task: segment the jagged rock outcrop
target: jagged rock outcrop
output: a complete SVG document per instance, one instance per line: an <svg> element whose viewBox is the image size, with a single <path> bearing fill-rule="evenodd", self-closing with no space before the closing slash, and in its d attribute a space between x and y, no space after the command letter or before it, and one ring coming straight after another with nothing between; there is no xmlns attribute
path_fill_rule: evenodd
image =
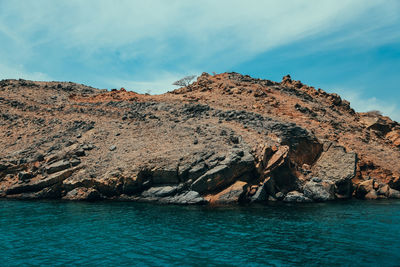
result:
<svg viewBox="0 0 400 267"><path fill-rule="evenodd" d="M306 85L286 75L281 82L257 79L236 73L225 73L212 76L204 73L193 84L162 95L143 95L123 89L101 90L78 84L62 82L35 82L23 80L0 80L0 197L27 199L101 200L106 199L141 201L171 204L200 204L265 203L269 201L300 202L316 202L355 197L365 199L400 198L400 124L376 112L357 113L350 107L350 103L339 96Z"/></svg>
<svg viewBox="0 0 400 267"><path fill-rule="evenodd" d="M328 184L334 184L334 192L337 198L350 198L353 192L352 181L356 174L357 156L354 152L346 152L345 148L340 146L334 145L330 143L327 143L324 150L319 159L314 166L313 175L320 178L323 181Z"/></svg>

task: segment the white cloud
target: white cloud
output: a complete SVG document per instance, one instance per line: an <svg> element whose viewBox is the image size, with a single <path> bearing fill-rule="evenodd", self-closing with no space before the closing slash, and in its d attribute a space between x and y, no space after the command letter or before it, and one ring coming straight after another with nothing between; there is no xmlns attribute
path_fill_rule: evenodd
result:
<svg viewBox="0 0 400 267"><path fill-rule="evenodd" d="M347 100L351 102L351 107L355 109L358 112L365 112L373 110L377 110L381 111L383 115L389 116L392 119L400 122L400 107L394 102L390 102L381 100L375 97L368 98L362 94L363 90L347 89L343 89L343 87L339 87L342 89L331 90L341 95L342 98Z"/></svg>
<svg viewBox="0 0 400 267"><path fill-rule="evenodd" d="M7 66L0 63L0 79L23 79L39 81L52 81L51 77L46 74L39 72L30 72L28 71L22 66L11 67L7 65Z"/></svg>
<svg viewBox="0 0 400 267"><path fill-rule="evenodd" d="M225 71L240 63L251 59L263 52L304 39L316 38L333 34L334 38L328 38L323 41L333 47L355 45L372 46L399 39L398 23L400 19L400 2L395 0L296 0L276 1L254 0L205 0L201 1L175 0L148 0L144 1L124 0L75 0L61 1L46 0L0 1L0 76L5 77L22 77L28 79L48 80L48 76L31 67L27 69L23 66L39 66L41 60L50 64L64 64L48 57L48 48L57 55L73 50L70 56L88 66L84 71L90 71L90 64L97 65L103 55L117 54L118 60L124 62L131 61L143 67L133 73L128 68L121 74L115 71L108 75L98 74L96 85L102 83L111 87L125 87L144 92L160 93L173 88L169 85L189 70ZM357 108L359 101L360 107L381 105L377 99L363 99L359 96L353 96L353 105ZM380 108L383 112L395 114L394 108L384 106ZM317 40L311 50L320 49L321 45Z"/></svg>
<svg viewBox="0 0 400 267"><path fill-rule="evenodd" d="M302 1L294 0L284 2L255 0L246 2L241 0L197 1L174 0L166 1L159 0L137 1L120 0L116 1L101 0L83 1L45 1L31 1L5 2L2 9L0 23L4 31L12 32L20 38L24 39L27 46L36 47L46 43L57 43L66 47L80 49L87 54L103 49L117 49L140 46L142 49L129 49L124 52L124 58L135 57L139 53L154 60L161 56L178 57L183 54L190 56L190 63L201 64L204 60L217 57L231 64L236 64L266 50L304 38L326 33L340 29L351 23L356 23L357 32L372 30L372 26L376 28L383 27L398 17L399 3L394 1L343 0L339 1L327 0L323 1L317 0ZM346 41L355 33L340 37ZM131 55L126 54L130 50Z"/></svg>

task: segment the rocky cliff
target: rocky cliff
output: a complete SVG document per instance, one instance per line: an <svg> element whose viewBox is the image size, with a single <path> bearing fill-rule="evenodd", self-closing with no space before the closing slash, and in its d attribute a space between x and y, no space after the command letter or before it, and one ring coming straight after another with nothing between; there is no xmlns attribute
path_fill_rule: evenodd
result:
<svg viewBox="0 0 400 267"><path fill-rule="evenodd" d="M326 93L285 76L281 82L257 79L235 73L225 73L212 76L204 72L193 84L161 95L143 95L121 89L108 91L73 83L61 82L37 82L22 80L1 80L0 85L0 198L88 200L111 199L183 204L217 204L277 201L298 202L327 201L354 197L364 199L400 198L400 124L376 112L356 113L339 95Z"/></svg>

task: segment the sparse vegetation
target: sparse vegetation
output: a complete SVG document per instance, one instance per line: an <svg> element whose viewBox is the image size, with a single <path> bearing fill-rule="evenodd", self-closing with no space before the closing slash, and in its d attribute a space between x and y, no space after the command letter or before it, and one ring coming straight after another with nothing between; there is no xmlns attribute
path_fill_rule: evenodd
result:
<svg viewBox="0 0 400 267"><path fill-rule="evenodd" d="M371 117L375 117L382 116L382 112L378 110L373 110L366 112L367 115Z"/></svg>
<svg viewBox="0 0 400 267"><path fill-rule="evenodd" d="M190 76L185 76L185 77L179 80L174 82L173 85L184 87L184 86L188 86L191 82L196 76L197 75L188 75Z"/></svg>

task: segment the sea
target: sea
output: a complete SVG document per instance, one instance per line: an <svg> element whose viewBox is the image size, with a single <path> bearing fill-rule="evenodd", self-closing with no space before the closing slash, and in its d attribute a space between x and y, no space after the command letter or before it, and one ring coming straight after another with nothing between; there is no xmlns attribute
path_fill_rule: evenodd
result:
<svg viewBox="0 0 400 267"><path fill-rule="evenodd" d="M212 207L206 206L182 206L127 202L112 202L108 201L92 202L34 201L0 200L0 266L400 266L400 200L383 200L369 201L351 200L323 203L288 204L278 203L265 205L223 206Z"/></svg>

